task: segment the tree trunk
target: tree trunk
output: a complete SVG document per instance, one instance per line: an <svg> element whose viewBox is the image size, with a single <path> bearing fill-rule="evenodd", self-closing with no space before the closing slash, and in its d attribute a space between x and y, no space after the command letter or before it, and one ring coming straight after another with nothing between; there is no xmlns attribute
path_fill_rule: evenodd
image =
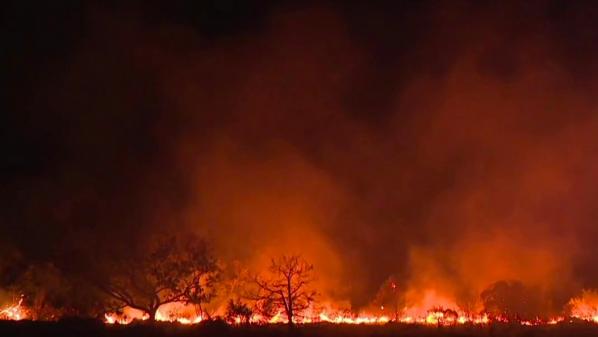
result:
<svg viewBox="0 0 598 337"><path fill-rule="evenodd" d="M150 308L147 313L148 313L149 316L148 321L153 323L156 322L156 317L157 309L159 308Z"/></svg>
<svg viewBox="0 0 598 337"><path fill-rule="evenodd" d="M287 309L288 323L289 327L293 327L294 323L293 319L294 319L292 291L291 290L291 280L289 277L287 280L287 299L288 311Z"/></svg>

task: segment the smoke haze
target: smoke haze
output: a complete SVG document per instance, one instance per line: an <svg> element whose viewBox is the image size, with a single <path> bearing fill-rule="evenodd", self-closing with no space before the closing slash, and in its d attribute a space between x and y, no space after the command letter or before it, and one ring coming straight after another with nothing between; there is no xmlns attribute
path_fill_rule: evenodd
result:
<svg viewBox="0 0 598 337"><path fill-rule="evenodd" d="M238 260L256 269L265 266L272 255L299 252L315 266L320 291L327 298L360 307L369 303L384 280L394 274L408 295L432 288L456 300L469 290L478 293L498 280L517 280L540 288L561 306L580 289L598 286L595 207L598 188L598 118L596 112L595 31L589 28L596 10L572 3L554 1L500 6L474 3L382 3L369 7L334 2L245 5L166 6L90 5L80 9L79 16L44 20L36 27L10 27L22 33L9 42L13 50L2 56L12 67L7 78L7 116L2 118L2 236L31 260L53 260L69 269L85 264L88 255L126 245L153 231L190 229L204 235L224 262ZM49 26L62 43L46 44L39 34ZM32 15L24 7L14 6L19 15Z"/></svg>

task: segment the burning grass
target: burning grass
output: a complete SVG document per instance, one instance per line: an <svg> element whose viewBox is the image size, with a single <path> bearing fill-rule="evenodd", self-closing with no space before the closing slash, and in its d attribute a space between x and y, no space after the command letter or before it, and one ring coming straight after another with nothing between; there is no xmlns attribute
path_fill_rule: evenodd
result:
<svg viewBox="0 0 598 337"><path fill-rule="evenodd" d="M393 315L381 307L378 312L353 312L349 310L336 308L332 303L321 306L314 304L297 317L295 323L301 326L317 324L350 325L383 325L452 327L457 326L490 326L496 324L503 324L525 326L545 326L585 322L589 324L598 324L598 292L587 290L577 297L571 299L561 315L550 317L523 318L497 314L490 314L484 310L474 314L463 311L460 307L443 296L436 296L434 292L427 292L418 306L404 307ZM156 313L155 321L163 323L176 323L182 325L195 325L205 322L221 321L231 326L245 326L249 325L262 326L285 324L289 322L282 308L269 317L258 313L252 313L246 319L225 313L222 308L210 315L205 312L199 314L195 306L179 302L162 305ZM109 325L128 325L149 320L149 315L140 310L125 307L120 312L105 312L102 322ZM10 321L31 320L29 311L22 296L0 309L0 320Z"/></svg>

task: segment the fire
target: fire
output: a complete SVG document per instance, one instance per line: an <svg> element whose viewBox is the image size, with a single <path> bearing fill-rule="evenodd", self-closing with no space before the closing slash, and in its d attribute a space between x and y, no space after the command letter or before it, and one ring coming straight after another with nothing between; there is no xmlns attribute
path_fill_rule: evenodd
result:
<svg viewBox="0 0 598 337"><path fill-rule="evenodd" d="M125 325L131 323L134 319L134 318L124 315L120 315L116 313L104 313L105 321L108 324L120 324Z"/></svg>
<svg viewBox="0 0 598 337"><path fill-rule="evenodd" d="M202 315L197 315L191 307L183 303L173 303L161 306L156 313L155 318L156 321L165 322L176 322L182 324L195 324L199 323L205 319ZM121 313L115 313L113 312L104 314L105 322L108 324L120 324L124 325L132 323L135 320L140 320L142 321L149 320L149 315L139 310L128 307L125 307Z"/></svg>
<svg viewBox="0 0 598 337"><path fill-rule="evenodd" d="M105 313L104 318L105 316L105 322L109 324L120 324L124 325L132 323L135 320L145 320L149 319L149 315L146 314L139 310L134 309L129 307L125 307L121 313L115 313L113 312L109 313Z"/></svg>
<svg viewBox="0 0 598 337"><path fill-rule="evenodd" d="M576 298L571 299L569 303L571 312L571 316L580 319L593 322L598 324L598 292L594 291L589 291L585 290L587 291L583 291L581 296Z"/></svg>
<svg viewBox="0 0 598 337"><path fill-rule="evenodd" d="M356 313L349 310L336 308L333 304L317 307L313 306L309 308L300 316L295 317L295 323L300 324L320 323L343 324L385 324L393 322L404 324L414 324L436 326L465 325L483 325L495 322L504 323L515 323L526 326L553 325L566 321L567 317L573 317L598 324L598 291L584 291L580 297L572 299L569 303L570 311L570 316L558 316L546 319L538 318L513 322L502 316L490 316L486 313L481 312L474 314L462 310L449 298L440 295L433 290L423 291L423 297L415 304L399 308L399 314L391 316L384 312L384 306L379 307L380 312L362 312ZM195 308L184 303L172 303L159 308L155 317L156 321L169 322L175 322L181 324L197 324L208 318L196 312ZM120 314L114 313L105 313L105 320L106 324L128 324L136 320L148 320L149 316L141 311L126 307ZM248 322L254 324L284 324L288 322L284 310L279 310L272 316L268 318L256 313L251 316ZM4 309L0 313L4 319L23 319L26 315L21 305L22 299L18 303ZM240 324L245 321L240 317L231 318L231 324Z"/></svg>
<svg viewBox="0 0 598 337"><path fill-rule="evenodd" d="M204 320L204 317L200 314L197 313L196 308L190 305L184 303L174 302L176 303L171 303L161 306L156 313L155 319L158 321L167 322L177 322L181 324L195 324L199 323Z"/></svg>
<svg viewBox="0 0 598 337"><path fill-rule="evenodd" d="M486 314L467 315L457 308L453 309L443 307L439 304L435 304L428 307L412 307L403 309L404 314L398 317L396 321L388 316L369 313L352 313L345 310L340 310L329 307L325 309L308 309L304 316L296 318L296 324L324 323L339 324L365 324L369 325L382 324L393 322L404 324L414 324L435 326L468 325L484 325L494 322L509 323L509 320L503 317L495 317L491 318ZM169 322L175 322L181 324L197 324L207 319L201 315L195 315L189 312L187 306L182 303L177 303L158 310L155 317L156 321ZM125 308L121 314L113 313L105 313L105 320L106 324L129 324L135 320L147 321L150 317L136 309ZM280 310L268 319L258 314L254 314L249 318L249 323L256 324L284 324L288 322L284 311ZM552 325L565 321L565 317L561 316L545 320L537 319L520 321L517 323L525 326ZM571 314L575 317L598 323L598 316L595 311L597 307L591 307L590 313L578 314ZM243 320L238 316L230 324L241 324ZM577 310L587 310L587 304L577 306Z"/></svg>
<svg viewBox="0 0 598 337"><path fill-rule="evenodd" d="M321 322L337 323L348 324L384 324L389 322L391 320L386 316L380 316L378 317L370 315L358 315L354 317L349 316L337 315L326 313L321 313L319 316Z"/></svg>
<svg viewBox="0 0 598 337"><path fill-rule="evenodd" d="M308 310L310 313L296 320L296 323L300 324L319 323L323 322L337 324L384 324L389 322L392 320L386 316L380 316L365 314L352 314L345 312L347 311L328 309L319 311L314 309ZM252 323L270 324L287 323L288 321L283 311L279 311L267 321L260 314L254 314L249 321Z"/></svg>
<svg viewBox="0 0 598 337"><path fill-rule="evenodd" d="M24 298L25 297L21 296L16 304L14 303L0 310L0 320L13 320L17 321L22 320L28 318L27 309L22 305Z"/></svg>
<svg viewBox="0 0 598 337"><path fill-rule="evenodd" d="M464 323L468 321L464 312L460 310L453 300L439 294L435 290L430 289L423 291L423 295L418 296L419 300L406 308L403 309L403 316L413 318L411 319L418 323L433 324L451 324L456 323L460 320Z"/></svg>

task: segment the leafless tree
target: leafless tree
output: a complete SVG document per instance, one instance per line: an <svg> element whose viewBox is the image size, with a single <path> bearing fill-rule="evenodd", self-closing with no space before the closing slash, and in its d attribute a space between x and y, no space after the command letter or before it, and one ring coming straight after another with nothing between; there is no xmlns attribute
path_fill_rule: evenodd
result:
<svg viewBox="0 0 598 337"><path fill-rule="evenodd" d="M269 278L254 277L258 289L255 298L258 302L271 303L283 309L286 315L289 325L292 326L295 322L295 317L301 317L303 311L308 308L313 301L316 293L309 289L313 279L313 266L297 255L287 256L285 255L276 259L272 259L269 269Z"/></svg>
<svg viewBox="0 0 598 337"><path fill-rule="evenodd" d="M159 307L167 303L182 302L200 305L210 300L212 296L213 283L216 279L218 268L204 241L194 236L187 236L182 238L170 237L158 239L150 246L149 251L138 254L132 254L128 257L112 262L113 267L104 283L100 285L101 289L114 299L118 307L122 308L126 306L143 311L148 314L150 320L155 320L155 316Z"/></svg>

